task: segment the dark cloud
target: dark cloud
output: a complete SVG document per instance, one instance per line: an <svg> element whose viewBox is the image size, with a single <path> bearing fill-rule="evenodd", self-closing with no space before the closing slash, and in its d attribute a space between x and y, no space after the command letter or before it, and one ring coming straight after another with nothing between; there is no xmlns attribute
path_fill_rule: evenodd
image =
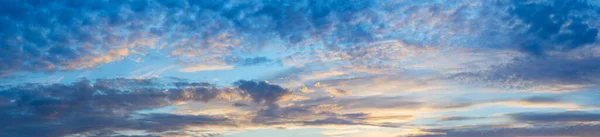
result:
<svg viewBox="0 0 600 137"><path fill-rule="evenodd" d="M468 99L464 100L465 99L458 99L460 100L453 99L452 101L448 102L443 101L435 102L432 106L437 109L461 109L468 108L480 105L482 105L498 103L502 104L503 103L507 103L514 102L528 104L535 104L546 105L551 104L570 103L572 103L564 100L563 101L560 97L546 96L530 96L532 97L528 97L519 99L512 99L504 98L506 99L499 98L495 99L475 100ZM478 119L485 118L487 117L466 117L466 118L471 119L473 118ZM444 117L440 119L442 120L445 118L455 119L455 117L451 116L449 117ZM465 119L461 116L457 116L456 119Z"/></svg>
<svg viewBox="0 0 600 137"><path fill-rule="evenodd" d="M323 100L324 98L320 100L319 99L311 101L307 101L306 103L314 103L321 104L334 103L340 106L347 108L373 108L380 109L401 108L405 109L418 108L424 106L423 102L416 101L409 98L396 96L389 97L387 96L369 96L371 97L349 98L335 99L331 99L331 101Z"/></svg>
<svg viewBox="0 0 600 137"><path fill-rule="evenodd" d="M360 113L341 113L336 111L337 109L332 108L328 109L326 105L334 105L349 110L371 109L402 108L409 109L418 107L421 103L405 100L400 97L395 97L351 98L335 98L327 97L295 102L295 105L287 106L272 106L263 108L256 112L254 117L252 118L252 122L256 124L274 125L289 124L314 125L364 125L386 127L396 127L404 123L384 122L380 123L368 121L374 119L384 120L387 119L410 118L413 117L404 115L398 116L381 117L373 116L368 112Z"/></svg>
<svg viewBox="0 0 600 137"><path fill-rule="evenodd" d="M0 113L0 136L61 136L79 134L84 134L101 136L106 135L119 136L110 131L129 130L142 130L154 135L162 135L183 129L189 126L238 126L239 122L217 115L182 115L159 113L141 113L141 110L150 110L175 105L181 102L206 102L217 99L225 99L218 96L248 96L252 102L266 106L257 111L250 124L267 125L292 124L309 125L365 125L384 126L365 122L369 114L340 114L328 111L318 111L318 105L294 106L280 107L276 103L285 97L292 94L291 90L263 81L251 81L241 80L233 84L237 88L217 87L209 83L201 82L188 82L183 80L161 79L134 79L116 78L112 79L82 80L69 84L44 84L32 83L17 85L11 85L0 91ZM237 107L250 106L239 101L230 103Z"/></svg>
<svg viewBox="0 0 600 137"><path fill-rule="evenodd" d="M240 61L240 64L243 66L249 66L261 64L272 62L274 60L271 60L265 57L255 57L253 58L246 58Z"/></svg>
<svg viewBox="0 0 600 137"><path fill-rule="evenodd" d="M409 137L479 137L483 136L488 137L506 137L529 136L559 137L567 136L588 137L594 137L600 134L600 125L556 125L554 126L531 127L527 128L488 128L484 127L478 128L467 128L445 129L430 129L424 131L428 132L439 133L435 135L422 135L406 136Z"/></svg>
<svg viewBox="0 0 600 137"><path fill-rule="evenodd" d="M537 96L533 96L535 97L531 97L523 99L521 100L523 101L531 103L556 103L561 102L563 101L558 98L551 97Z"/></svg>
<svg viewBox="0 0 600 137"><path fill-rule="evenodd" d="M313 125L362 125L377 126L386 127L393 126L394 123L372 123L366 120L373 117L369 113L357 113L341 114L334 111L318 109L319 105L293 105L295 106L279 107L270 107L262 109L256 113L256 116L252 119L253 123L258 124L271 125L290 124Z"/></svg>
<svg viewBox="0 0 600 137"><path fill-rule="evenodd" d="M220 125L227 126L233 126L233 124L227 119L220 117L210 116L188 115L160 114L155 113L157 114L147 114L136 116L139 118L133 118L129 116L96 116L74 117L59 119L54 119L47 122L41 121L35 124L26 124L12 125L8 127L0 128L0 135L4 136L17 137L42 136L53 137L57 137L75 134L88 133L92 133L100 131L104 131L96 134L96 135L109 134L105 131L131 130L143 130L152 133L158 134L165 131L182 129L187 126L200 126L207 125L216 126Z"/></svg>
<svg viewBox="0 0 600 137"><path fill-rule="evenodd" d="M456 121L471 120L481 119L485 117L475 117L459 116L447 116L449 117L444 117L437 119L440 121Z"/></svg>
<svg viewBox="0 0 600 137"><path fill-rule="evenodd" d="M7 104L6 107L15 107L24 112L43 117L69 117L75 115L86 115L90 114L97 115L112 115L120 113L129 113L136 110L161 107L184 101L209 101L215 98L219 94L232 94L233 92L217 88L211 85L207 85L204 83L191 83L184 87L179 83L172 84L159 82L154 79L126 79L119 78L115 79L101 79L97 80L93 83L88 80L83 80L70 84L53 84L49 85L33 84L26 84L13 87L0 92L0 96L14 101L14 103Z"/></svg>
<svg viewBox="0 0 600 137"><path fill-rule="evenodd" d="M226 118L222 117L213 116L191 115L186 115L164 114L150 114L148 115L144 115L143 118L136 120L143 124L136 125L136 127L134 128L152 131L162 131L177 130L185 128L186 126L197 125L208 125L215 126L222 125L233 126L234 124Z"/></svg>
<svg viewBox="0 0 600 137"><path fill-rule="evenodd" d="M599 83L600 69L600 58L595 57L577 58L569 58L561 56L549 56L545 58L517 58L511 63L494 66L491 70L479 72L466 72L452 75L451 77L458 80L477 83L480 82L487 82L490 84L502 84L495 86L500 86L512 88L527 88L539 86L573 85L596 85Z"/></svg>
<svg viewBox="0 0 600 137"><path fill-rule="evenodd" d="M234 103L233 106L238 107L245 107L250 106L250 105L243 103L241 103L237 102L239 103Z"/></svg>
<svg viewBox="0 0 600 137"><path fill-rule="evenodd" d="M145 130L151 132L158 132L181 129L190 125L223 125L230 124L227 119L216 116L200 116L164 114L139 114L135 111L157 108L174 105L175 103L187 101L200 101L205 102L216 98L220 94L239 94L236 92L216 87L207 83L185 82L166 82L159 79L128 79L119 78L115 79L82 80L69 84L55 84L47 85L34 83L12 86L0 91L0 97L8 101L0 104L1 119L0 126L0 136L61 136L105 129L117 130L124 129L130 129Z"/></svg>
<svg viewBox="0 0 600 137"><path fill-rule="evenodd" d="M235 64L238 66L247 66L266 65L281 65L281 62L273 60L263 56L259 57L242 58L234 57L230 57L225 59L227 63Z"/></svg>
<svg viewBox="0 0 600 137"><path fill-rule="evenodd" d="M516 36L519 42L521 41L520 50L536 55L544 55L546 50L555 51L569 51L595 42L598 34L598 28L595 28L586 23L591 19L596 19L596 17L593 13L598 11L598 7L595 7L584 0L575 0L571 1L557 0L551 0L547 2L539 2L516 0L512 1L512 6L509 10L509 14L517 17L522 24L517 23L516 29L526 28L524 32ZM522 30L514 30L518 32Z"/></svg>
<svg viewBox="0 0 600 137"><path fill-rule="evenodd" d="M554 89L563 90L574 90L572 89L560 89L564 85L575 85L583 87L595 86L599 83L597 78L600 74L598 60L598 56L588 53L597 47L598 27L597 12L600 8L586 0L575 0L571 1L555 0L540 1L532 0L514 0L510 1L503 1L491 2L491 13L502 19L503 25L497 24L499 28L504 28L508 30L502 33L511 38L505 39L498 39L499 43L503 43L501 47L519 51L527 55L514 58L510 63L498 64L489 67L492 69L476 72L467 72L455 74L450 77L469 82L491 84L489 85L511 88L522 88L526 89L535 88L542 90ZM503 41L511 41L504 44Z"/></svg>
<svg viewBox="0 0 600 137"><path fill-rule="evenodd" d="M257 112L255 117L251 120L255 123L259 123L263 124L272 125L287 123L299 123L303 121L320 117L334 117L336 114L328 113L321 113L310 110L311 107L307 106L302 107L296 106L292 106L290 107L271 107L263 109Z"/></svg>
<svg viewBox="0 0 600 137"><path fill-rule="evenodd" d="M547 113L549 112L543 113L522 113L510 114L509 116L513 119L517 121L530 122L542 122L540 123L549 122L585 122L600 121L600 114L576 111L569 111L570 112Z"/></svg>
<svg viewBox="0 0 600 137"><path fill-rule="evenodd" d="M237 88L223 87L216 87L210 83L200 82L189 82L181 80L163 79L134 79L116 78L114 79L81 80L70 84L43 84L33 83L9 86L0 92L1 101L0 110L0 136L60 136L80 134L103 136L120 136L113 131L128 130L142 130L148 132L150 136L154 135L179 134L173 133L190 126L239 126L239 124L266 125L283 125L287 124L310 125L359 125L382 126L388 127L397 125L399 123L372 123L367 120L371 118L376 118L367 113L352 113L344 114L320 108L320 102L335 101L330 103L340 102L342 106L359 108L364 107L389 108L397 107L406 101L392 101L399 98L365 98L350 100L334 100L338 98L326 98L313 101L306 101L301 105L295 105L282 107L276 104L286 96L293 94L290 90L264 81L251 81L241 80L233 84ZM242 122L219 115L179 115L154 112L146 114L143 110L153 110L169 106L173 106L181 102L206 102L217 99L228 99L219 96L230 96L240 95L249 97L249 101L264 105ZM251 108L255 106L244 104L245 100L238 100L230 104L240 107ZM372 106L366 102L380 100ZM245 120L251 120L248 124Z"/></svg>
<svg viewBox="0 0 600 137"><path fill-rule="evenodd" d="M328 118L326 119L322 119L311 121L304 122L305 125L360 125L360 123L355 123L352 121L344 119L336 118Z"/></svg>
<svg viewBox="0 0 600 137"><path fill-rule="evenodd" d="M319 109L319 104L311 104L280 107L276 102L293 93L288 89L263 81L249 81L241 80L234 83L236 88L216 87L209 83L200 82L172 81L168 79L133 79L117 78L115 79L82 80L69 84L41 84L33 83L10 86L0 92L1 102L0 109L0 136L61 136L79 134L84 134L101 136L106 135L119 135L109 131L130 130L142 130L154 135L162 135L183 129L189 126L238 126L239 122L217 115L182 115L158 113L141 113L140 110L150 110L175 105L180 102L206 102L216 99L221 95L228 96L237 95L248 96L252 102L266 106L256 111L254 116L249 118L251 122L246 124L269 125L295 124L304 125L356 125L389 126L385 124L371 123L365 121L372 116L366 113L359 113L341 114L331 111ZM240 107L252 107L239 101L231 104Z"/></svg>
<svg viewBox="0 0 600 137"><path fill-rule="evenodd" d="M234 83L243 93L241 93L251 97L254 102L261 104L263 103L269 105L277 105L275 104L286 96L292 95L292 91L288 89L284 88L280 86L271 84L265 81L251 81L241 80Z"/></svg>

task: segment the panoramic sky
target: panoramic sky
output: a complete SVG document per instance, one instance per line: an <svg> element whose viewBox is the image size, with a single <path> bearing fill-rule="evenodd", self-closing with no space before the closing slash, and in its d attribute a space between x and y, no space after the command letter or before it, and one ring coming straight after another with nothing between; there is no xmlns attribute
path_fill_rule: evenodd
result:
<svg viewBox="0 0 600 137"><path fill-rule="evenodd" d="M541 137L593 137L600 134L600 0L585 0L0 0L0 137L156 137L409 137Z"/></svg>

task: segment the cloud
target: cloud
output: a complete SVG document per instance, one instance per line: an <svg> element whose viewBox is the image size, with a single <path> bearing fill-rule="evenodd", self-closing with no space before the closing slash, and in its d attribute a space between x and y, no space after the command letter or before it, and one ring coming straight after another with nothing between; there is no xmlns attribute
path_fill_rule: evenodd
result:
<svg viewBox="0 0 600 137"><path fill-rule="evenodd" d="M160 135L161 132L172 130L179 130L189 126L199 126L210 125L214 126L219 125L233 125L227 119L218 117L208 116L172 115L174 114L148 114L136 119L131 119L130 117L118 116L117 115L100 117L100 116L73 117L69 118L51 120L47 122L37 121L41 123L30 124L32 123L26 124L13 125L6 127L0 129L0 135L5 136L23 137L28 136L40 136L57 137L81 133L108 130L114 131L125 130L143 130L151 134ZM6 121L9 122L19 122L17 121ZM21 118L30 118L25 116ZM30 132L32 131L40 131L38 132Z"/></svg>
<svg viewBox="0 0 600 137"><path fill-rule="evenodd" d="M65 117L83 115L87 115L84 113L92 113L96 115L105 115L126 114L137 110L162 107L185 101L209 101L218 98L224 94L236 94L235 92L215 87L207 83L185 83L181 82L171 83L165 87L159 86L164 83L156 81L158 79L128 79L119 78L115 79L98 79L93 83L88 80L83 80L70 84L53 84L49 85L33 84L28 84L12 87L2 91L0 95L15 102L7 104L7 107L16 109L23 112L42 117Z"/></svg>
<svg viewBox="0 0 600 137"><path fill-rule="evenodd" d="M235 124L229 122L227 118L218 117L214 116L189 115L184 115L162 114L152 114L144 116L142 119L137 119L145 124L139 125L138 129L142 129L152 131L164 131L184 129L186 126L201 125L212 125L210 126L225 125L231 126Z"/></svg>
<svg viewBox="0 0 600 137"><path fill-rule="evenodd" d="M471 120L480 119L484 117L475 117L459 116L449 116L447 117L442 117L437 120L442 121L456 121Z"/></svg>
<svg viewBox="0 0 600 137"><path fill-rule="evenodd" d="M273 60L263 56L264 57L260 57L242 58L235 58L227 59L228 61L238 65L239 66L253 66L258 65L273 64L278 63Z"/></svg>
<svg viewBox="0 0 600 137"><path fill-rule="evenodd" d="M438 109L445 110L466 109L470 109L478 107L494 106L495 105L512 107L523 108L560 108L570 110L581 110L593 108L594 107L588 107L572 102L561 100L560 98L539 96L530 97L519 99L491 99L476 101L467 101L465 102L461 101L455 102L457 101L448 102L438 101L430 107Z"/></svg>
<svg viewBox="0 0 600 137"><path fill-rule="evenodd" d="M533 96L535 97L531 97L523 99L520 101L531 103L556 103L563 102L560 99L551 97L537 96Z"/></svg>
<svg viewBox="0 0 600 137"><path fill-rule="evenodd" d="M406 136L409 137L479 137L483 135L487 137L505 137L528 136L533 136L556 137L572 136L585 137L593 137L599 135L599 126L597 125L583 124L585 125L566 125L544 126L534 127L512 128L490 128L484 127L464 128L456 127L458 128L440 129L432 129L424 130L429 134Z"/></svg>
<svg viewBox="0 0 600 137"><path fill-rule="evenodd" d="M334 126L339 125L344 126L357 125L381 127L395 127L396 121L391 121L399 118L402 119L408 119L412 116L396 117L391 118L374 116L367 113L342 113L327 109L319 105L293 105L295 106L277 107L271 107L259 110L256 113L252 120L255 124L274 125L284 125L309 126Z"/></svg>
<svg viewBox="0 0 600 137"><path fill-rule="evenodd" d="M118 78L114 79L99 79L94 81L82 80L69 84L55 84L47 85L34 83L10 86L0 91L0 96L10 102L3 102L0 108L1 115L0 130L3 136L38 136L42 133L46 136L60 136L104 129L120 130L133 129L155 132L180 129L187 126L208 124L213 125L227 124L228 119L217 116L187 116L168 114L140 114L136 111L172 106L180 102L205 102L217 99L225 100L225 94L238 94L237 92L223 88L218 88L209 83L187 82L167 82L156 79L131 79ZM33 130L42 132L28 132Z"/></svg>
<svg viewBox="0 0 600 137"><path fill-rule="evenodd" d="M550 112L542 113L541 112L535 113L531 112L527 113L518 113L508 115L513 119L513 120L525 122L539 122L543 123L552 122L589 122L600 121L600 114L577 111L567 111L569 112L565 112L549 113Z"/></svg>
<svg viewBox="0 0 600 137"><path fill-rule="evenodd" d="M518 122L545 123L560 123L596 121L596 113L581 112L583 107L576 103L549 97L537 97L517 99L480 100L468 102L427 101L429 93L409 93L420 98L400 96L412 91L439 91L452 88L454 80L487 85L541 92L577 91L598 86L600 74L599 54L587 49L597 50L598 26L598 6L588 1L534 0L518 1L390 1L332 0L261 1L124 0L120 1L28 1L6 0L0 4L0 51L0 76L8 76L22 72L48 72L93 69L101 65L137 56L144 56L158 52L168 53L168 58L187 64L179 71L188 72L223 70L246 66L280 64L293 68L273 80L276 84L254 80L240 80L229 86L218 87L210 83L173 81L165 79L113 79L83 80L66 84L25 84L0 88L0 136L38 136L40 132L52 136L97 132L100 137L103 130L139 130L155 133L159 136L168 131L184 129L190 126L219 125L232 126L279 126L283 125L318 126L357 126L398 127L419 116L414 112L426 113L495 105L523 108L555 108L580 111L552 113L514 113L506 116ZM432 131L454 136L474 136L483 134L528 135L569 134L558 132L564 130L550 127L519 129L515 128L499 129L499 132L462 130L457 129ZM164 114L161 110L187 104L217 104L231 108L211 109L195 105L203 112L187 112L208 115ZM475 119L479 117L454 116L441 118L441 122ZM440 81L440 75L449 76L448 83ZM300 81L282 84L281 79ZM567 126L577 130L586 126ZM223 109L235 109L235 113ZM587 133L572 133L583 136ZM152 110L149 114L140 113Z"/></svg>
<svg viewBox="0 0 600 137"><path fill-rule="evenodd" d="M480 72L468 72L453 74L451 77L458 80L477 83L486 82L491 85L510 88L515 88L528 89L533 91L548 92L552 92L575 91L590 86L597 86L598 80L597 78L600 74L600 63L598 65L599 57L571 58L564 56L550 56L542 59L538 58L518 58L511 63L496 65L493 69Z"/></svg>
<svg viewBox="0 0 600 137"><path fill-rule="evenodd" d="M347 95L351 93L351 91L344 90L340 89L328 89L324 90L331 94L335 96L342 96Z"/></svg>
<svg viewBox="0 0 600 137"><path fill-rule="evenodd" d="M365 113L344 113L336 112L314 101L295 101L303 103L296 105L279 105L278 103L292 95L292 91L283 87L263 81L251 81L241 80L234 83L232 87L217 87L212 84L204 82L189 82L184 80L167 78L143 79L116 78L112 79L82 80L68 84L43 84L33 83L9 86L0 91L0 121L0 135L7 136L38 136L42 132L46 136L60 136L80 134L103 134L107 131L117 131L136 130L153 135L165 135L171 131L192 130L187 127L218 126L233 127L235 126L245 128L249 126L275 126L286 125L309 126L359 125L381 127L393 127L412 118L411 116L382 116ZM194 107L202 107L202 112L194 113L188 111L173 113L161 110L166 108L186 106L187 103ZM238 110L229 112L211 113L211 103L226 105ZM357 107L356 102L341 101L342 106ZM382 103L378 105L400 105L388 103ZM251 106L245 102L255 102ZM208 106L199 105L194 103L203 103ZM28 133L32 130L41 131ZM400 119L404 121L395 121Z"/></svg>
<svg viewBox="0 0 600 137"><path fill-rule="evenodd" d="M313 121L309 121L303 123L306 125L350 125L357 124L352 121L343 119L333 118L328 118L326 119L321 119Z"/></svg>
<svg viewBox="0 0 600 137"><path fill-rule="evenodd" d="M407 97L399 96L372 96L366 97L344 96L342 97L326 97L294 102L295 105L306 106L317 106L317 110L334 112L344 114L345 117L356 119L360 119L363 123L367 123L392 126L398 126L417 118L421 114L425 112L431 112L432 108L428 107L429 103Z"/></svg>
<svg viewBox="0 0 600 137"><path fill-rule="evenodd" d="M271 84L265 81L251 81L241 80L234 83L240 90L244 91L243 95L244 94L251 97L254 102L257 103L261 104L263 103L269 105L276 105L277 102L283 99L292 94L292 90L286 89L280 86Z"/></svg>
<svg viewBox="0 0 600 137"><path fill-rule="evenodd" d="M376 96L412 92L420 92L433 91L449 87L438 81L432 80L426 81L427 77L415 76L408 76L400 74L355 74L359 76L353 76L318 80L316 84L309 83L313 81L307 81L304 83L312 84L315 89L321 89L326 92L336 95L370 96Z"/></svg>
<svg viewBox="0 0 600 137"><path fill-rule="evenodd" d="M404 108L405 109L412 109L417 108L424 105L423 102L416 101L406 97L398 96L370 96L368 97L347 97L338 99L330 97L319 98L300 102L301 104L310 105L333 104L348 109L368 108L375 109L397 108L398 109Z"/></svg>
<svg viewBox="0 0 600 137"><path fill-rule="evenodd" d="M356 1L350 2L338 0L322 1L303 0L290 2L276 1L236 1L202 2L184 0L170 1L123 1L119 2L93 1L72 2L68 1L22 1L2 1L7 8L0 10L1 33L0 38L2 50L0 72L4 75L18 71L47 71L83 69L119 60L135 53L145 53L151 48L163 49L175 56L197 57L214 56L229 56L234 49L254 51L269 39L278 39L292 45L296 43L312 41L313 35L320 35L324 39L335 39L351 43L372 40L372 27L355 24L357 20L349 17L360 17L362 23L380 23L369 8L377 5L372 2Z"/></svg>
<svg viewBox="0 0 600 137"><path fill-rule="evenodd" d="M260 64L269 61L263 57L245 58L237 53L252 53L275 41L279 41L287 48L300 54L318 53L316 49L303 50L311 45L324 48L322 53L345 51L331 59L345 58L354 65L367 65L394 58L399 48L396 44L370 45L377 41L405 41L411 45L458 45L473 44L484 47L489 46L489 42L476 40L514 36L504 32L498 32L497 28L508 28L497 23L503 17L486 16L485 9L504 9L511 6L488 2L465 3L458 1L443 2L399 1L349 1L338 0L316 1L312 0L286 1L235 1L201 2L182 0L169 2L151 0L149 1L126 1L118 2L96 1L71 2L65 1L40 2L30 1L23 2L5 1L1 4L11 7L0 11L2 26L2 60L4 64L0 66L2 75L20 71L47 71L84 69L119 60L135 55L145 56L151 48L164 51L174 57L185 60L193 60L217 57L222 61L230 57L238 59L240 65ZM580 21L565 14L556 14L562 18L560 23L568 25L567 29L578 33L582 30L588 35L564 33L556 34L560 43L575 45L589 44L594 30L591 26L586 26L584 22L592 18ZM522 18L523 22L539 26L549 20L544 20L539 23L532 20L527 20L529 16L516 9L509 15ZM514 2L517 7L527 5L522 2ZM586 41L575 39L585 35ZM552 12L564 13L568 11L557 10ZM567 6L564 10L575 9ZM572 43L580 40L584 43ZM589 9L593 6L582 6Z"/></svg>
<svg viewBox="0 0 600 137"><path fill-rule="evenodd" d="M589 24L588 20L593 19L598 15L592 13L598 9L586 1L570 1L552 0L545 2L519 1L513 1L513 7L509 9L509 14L510 14L518 18L523 24L516 24L518 27L514 29L519 29L523 28L524 30L521 34L517 34L516 37L523 37L517 40L522 42L520 46L522 51L536 55L543 55L547 51L569 51L595 42L598 34L598 28L595 28Z"/></svg>
<svg viewBox="0 0 600 137"><path fill-rule="evenodd" d="M205 71L222 70L226 70L235 68L233 66L225 65L212 65L196 64L198 65L194 65L183 68L178 71L185 72L192 72Z"/></svg>
<svg viewBox="0 0 600 137"><path fill-rule="evenodd" d="M367 65L374 61L363 62L358 60L366 59L378 61L396 57L391 54L398 50L397 46L378 46L374 48L362 47L370 42L386 40L402 40L415 45L459 45L472 44L483 47L495 47L499 45L519 45L518 50L534 54L543 54L547 51L569 51L595 42L599 30L591 23L596 22L594 11L598 7L585 1L566 2L555 0L544 2L519 1L466 3L459 1L444 2L386 1L373 2L332 0L324 1L303 0L290 2L278 1L236 1L202 2L183 0L168 2L149 0L151 1L93 2L71 2L63 1L41 2L29 1L23 2L5 1L1 4L11 7L0 11L2 25L2 62L6 62L0 68L4 74L20 71L47 71L81 69L120 60L134 54L144 55L151 48L164 50L176 57L190 57L194 59L210 57L234 57L239 59L241 65L247 65L268 61L261 57L247 58L233 54L239 51L257 51L272 40L284 42L284 46L303 48L313 44L320 44L328 49L323 52L348 51L337 57L347 57L352 63ZM495 44L480 39L495 39L502 42ZM175 12L180 14L172 16Z"/></svg>

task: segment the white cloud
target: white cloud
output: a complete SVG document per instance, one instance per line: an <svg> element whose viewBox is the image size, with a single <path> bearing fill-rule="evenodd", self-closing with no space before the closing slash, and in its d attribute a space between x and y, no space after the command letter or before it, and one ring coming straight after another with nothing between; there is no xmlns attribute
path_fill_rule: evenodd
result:
<svg viewBox="0 0 600 137"><path fill-rule="evenodd" d="M198 65L194 65L183 68L178 71L183 72L194 72L205 71L222 70L227 70L235 68L233 67L235 66L225 65L213 65L197 64Z"/></svg>

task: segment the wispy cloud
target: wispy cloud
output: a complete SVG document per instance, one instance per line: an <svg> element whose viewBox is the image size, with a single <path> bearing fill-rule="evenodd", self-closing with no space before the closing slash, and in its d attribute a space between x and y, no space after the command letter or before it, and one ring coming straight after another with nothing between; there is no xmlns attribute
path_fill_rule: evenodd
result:
<svg viewBox="0 0 600 137"><path fill-rule="evenodd" d="M211 65L197 64L199 65L194 65L183 68L178 71L185 72L194 72L205 71L222 70L226 70L235 68L233 66L223 65Z"/></svg>

